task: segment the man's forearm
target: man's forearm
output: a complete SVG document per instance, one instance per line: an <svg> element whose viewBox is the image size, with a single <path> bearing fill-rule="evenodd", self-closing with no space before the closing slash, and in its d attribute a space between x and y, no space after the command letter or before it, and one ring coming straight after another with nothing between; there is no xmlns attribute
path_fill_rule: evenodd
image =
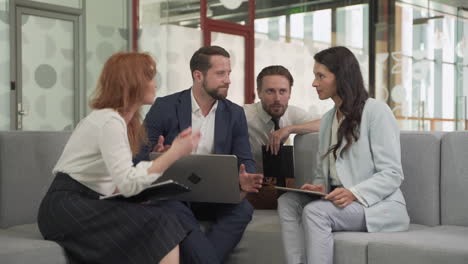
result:
<svg viewBox="0 0 468 264"><path fill-rule="evenodd" d="M301 124L293 125L287 127L289 132L289 134L305 134L309 133L318 132L320 128L320 118L319 120L309 121L311 122L306 122Z"/></svg>

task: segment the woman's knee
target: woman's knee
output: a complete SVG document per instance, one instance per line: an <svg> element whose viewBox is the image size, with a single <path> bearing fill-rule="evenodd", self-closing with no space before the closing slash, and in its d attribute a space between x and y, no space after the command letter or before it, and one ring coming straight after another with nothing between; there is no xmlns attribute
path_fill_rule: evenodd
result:
<svg viewBox="0 0 468 264"><path fill-rule="evenodd" d="M299 215L302 211L302 203L300 197L301 196L296 193L290 192L286 192L278 198L278 213L281 218L282 218L294 215Z"/></svg>
<svg viewBox="0 0 468 264"><path fill-rule="evenodd" d="M323 225L324 223L328 222L329 217L327 208L329 207L330 203L329 201L323 200L316 200L306 205L302 213L302 219L304 223L311 223L319 225Z"/></svg>

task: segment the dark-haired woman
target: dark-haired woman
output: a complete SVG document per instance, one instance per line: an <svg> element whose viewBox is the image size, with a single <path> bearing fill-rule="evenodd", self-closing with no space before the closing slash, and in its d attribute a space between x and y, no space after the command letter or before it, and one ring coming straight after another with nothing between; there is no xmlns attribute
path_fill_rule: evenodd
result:
<svg viewBox="0 0 468 264"><path fill-rule="evenodd" d="M315 79L313 83L321 100L331 98L336 106L323 116L319 135L318 163L313 184L303 184L302 189L328 193L324 198L318 200L306 195L297 193L286 193L279 198L278 208L287 263L333 264L333 232L338 231L385 232L404 231L408 229L409 219L403 195L399 188L403 180L401 161L399 130L393 114L387 105L368 97L358 62L352 52L344 47L333 47L317 53L314 57L315 61L314 70Z"/></svg>

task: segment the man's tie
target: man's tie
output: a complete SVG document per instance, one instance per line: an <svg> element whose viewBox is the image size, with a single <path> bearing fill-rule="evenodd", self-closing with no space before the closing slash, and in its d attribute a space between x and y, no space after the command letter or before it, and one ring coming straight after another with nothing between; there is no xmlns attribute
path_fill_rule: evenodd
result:
<svg viewBox="0 0 468 264"><path fill-rule="evenodd" d="M279 122L279 118L272 117L274 118L270 119L273 121L274 125L274 129L275 131L279 129L280 129Z"/></svg>

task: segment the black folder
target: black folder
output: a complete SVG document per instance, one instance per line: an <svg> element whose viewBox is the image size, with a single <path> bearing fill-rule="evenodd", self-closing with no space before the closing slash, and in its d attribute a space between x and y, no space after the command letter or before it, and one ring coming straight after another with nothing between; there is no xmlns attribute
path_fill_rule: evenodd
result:
<svg viewBox="0 0 468 264"><path fill-rule="evenodd" d="M151 185L142 191L140 193L130 197L126 197L119 193L114 194L100 197L100 199L114 199L123 200L131 202L142 202L152 200L160 200L167 199L173 196L190 191L190 188L184 185L172 180L166 180L166 181L155 183Z"/></svg>
<svg viewBox="0 0 468 264"><path fill-rule="evenodd" d="M266 145L262 146L263 164L264 177L271 177L276 178L276 186L286 186L285 178L294 178L294 158L293 153L294 151L293 146L289 145L285 146L285 145L280 146L280 149L277 155L272 154L270 151L266 151Z"/></svg>

